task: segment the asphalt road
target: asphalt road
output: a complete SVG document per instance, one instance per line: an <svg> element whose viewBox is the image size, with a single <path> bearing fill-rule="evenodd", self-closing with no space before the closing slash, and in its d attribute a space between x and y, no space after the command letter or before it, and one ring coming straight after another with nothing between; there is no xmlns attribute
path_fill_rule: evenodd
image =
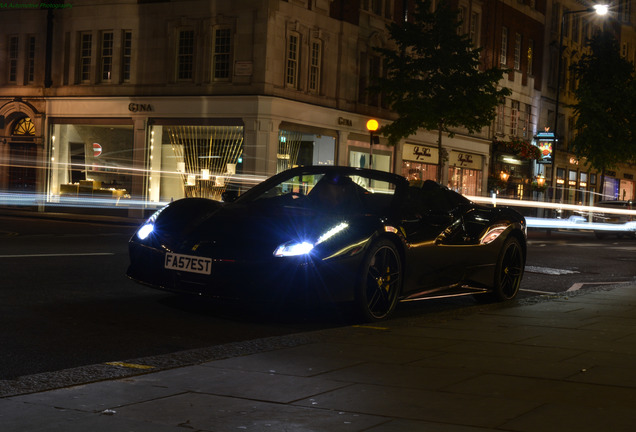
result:
<svg viewBox="0 0 636 432"><path fill-rule="evenodd" d="M0 379L5 380L27 375L89 365L172 353L223 344L352 324L342 310L330 308L281 314L247 308L216 304L200 299L186 298L158 291L137 284L124 277L128 262L127 241L134 230L132 226L10 217L0 217L0 347ZM597 240L591 233L551 233L532 232L530 236L527 271L522 284L521 298L600 286L634 279L636 275L636 240L614 239ZM417 302L401 305L396 312L397 317L455 310L476 304L472 297Z"/></svg>

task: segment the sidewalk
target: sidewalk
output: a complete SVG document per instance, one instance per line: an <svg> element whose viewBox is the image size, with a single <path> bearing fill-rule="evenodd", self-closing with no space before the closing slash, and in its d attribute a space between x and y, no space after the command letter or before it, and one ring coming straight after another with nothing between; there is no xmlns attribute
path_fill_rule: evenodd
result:
<svg viewBox="0 0 636 432"><path fill-rule="evenodd" d="M352 326L304 334L299 343L184 367L0 399L0 428L3 432L48 431L81 432L252 431L484 432L489 431L584 432L633 431L636 417L636 282L568 297L537 298L504 306L475 308L468 312L400 319L372 326Z"/></svg>

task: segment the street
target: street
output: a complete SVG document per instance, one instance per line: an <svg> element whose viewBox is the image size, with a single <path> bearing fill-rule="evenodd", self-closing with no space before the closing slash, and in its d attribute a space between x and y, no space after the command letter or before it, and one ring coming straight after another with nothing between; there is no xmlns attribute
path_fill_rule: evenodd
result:
<svg viewBox="0 0 636 432"><path fill-rule="evenodd" d="M186 298L148 288L128 280L125 275L128 262L127 241L134 230L134 226L51 220L8 216L0 218L0 269L3 275L0 290L0 340L3 350L0 360L0 379L5 380L43 372L49 372L81 366L159 355L272 336L284 335L352 324L339 310L330 308L279 315L244 307L220 305L201 299ZM599 240L591 233L530 232L526 273L519 298L581 290L633 280L635 275L636 240L612 238ZM396 318L456 310L477 304L471 297L415 302L398 306Z"/></svg>

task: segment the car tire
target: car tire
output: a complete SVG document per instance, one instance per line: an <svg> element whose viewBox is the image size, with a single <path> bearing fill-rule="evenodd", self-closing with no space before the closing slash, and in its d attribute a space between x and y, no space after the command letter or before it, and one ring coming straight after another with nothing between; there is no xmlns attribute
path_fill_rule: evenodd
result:
<svg viewBox="0 0 636 432"><path fill-rule="evenodd" d="M379 321L387 318L393 311L397 303L402 283L402 264L400 255L394 244L387 240L380 240L373 244L367 254L362 267L358 289L356 295L357 308L363 320L369 322Z"/></svg>
<svg viewBox="0 0 636 432"><path fill-rule="evenodd" d="M524 252L518 240L513 237L509 237L506 241L499 255L495 272L492 296L494 301L504 301L513 299L517 295L524 272L525 262Z"/></svg>

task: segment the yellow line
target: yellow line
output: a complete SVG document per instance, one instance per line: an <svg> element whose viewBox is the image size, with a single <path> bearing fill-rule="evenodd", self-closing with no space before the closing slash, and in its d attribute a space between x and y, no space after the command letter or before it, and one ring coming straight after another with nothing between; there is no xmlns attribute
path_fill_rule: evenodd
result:
<svg viewBox="0 0 636 432"><path fill-rule="evenodd" d="M154 369L154 367L152 366L136 364L127 363L123 362L106 362L105 364L107 365L116 366L134 369Z"/></svg>
<svg viewBox="0 0 636 432"><path fill-rule="evenodd" d="M390 329L386 327L382 327L363 325L353 325L353 327L362 328L372 329L377 330L388 330Z"/></svg>

